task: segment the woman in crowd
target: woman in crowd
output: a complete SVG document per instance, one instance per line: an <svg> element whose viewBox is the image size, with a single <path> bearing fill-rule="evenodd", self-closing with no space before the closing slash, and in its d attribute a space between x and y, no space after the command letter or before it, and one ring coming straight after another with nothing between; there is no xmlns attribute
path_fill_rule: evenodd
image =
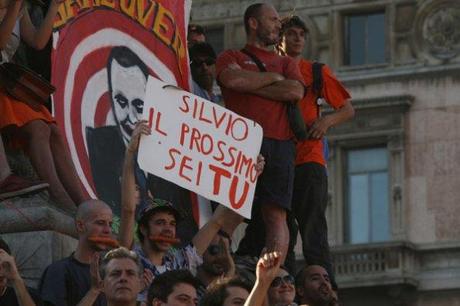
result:
<svg viewBox="0 0 460 306"><path fill-rule="evenodd" d="M295 289L294 285L295 281L294 277L288 273L285 269L281 267L278 272L276 276L271 283L267 293L267 297L269 306L280 306L297 305L294 303L295 295Z"/></svg>
<svg viewBox="0 0 460 306"><path fill-rule="evenodd" d="M4 89L0 88L0 129L2 133L8 140L8 144L13 147L24 149L29 157L34 168L40 178L48 183L51 197L60 207L68 211L75 211L75 206L86 200L66 144L54 120L47 109L41 104L36 111L27 104L13 98L7 94ZM0 48L1 54L0 63L11 62L21 40L35 49L41 49L46 46L51 36L53 23L62 0L51 0L48 11L40 27L36 28L32 23L25 4L24 0L0 0Z"/></svg>

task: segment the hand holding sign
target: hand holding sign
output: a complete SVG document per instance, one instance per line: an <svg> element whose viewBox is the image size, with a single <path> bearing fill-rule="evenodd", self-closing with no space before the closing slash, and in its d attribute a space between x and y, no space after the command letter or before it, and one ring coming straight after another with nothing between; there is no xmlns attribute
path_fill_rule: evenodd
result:
<svg viewBox="0 0 460 306"><path fill-rule="evenodd" d="M136 123L135 129L133 131L127 150L131 152L137 152L139 145L141 135L149 135L151 134L151 130L146 120L141 120Z"/></svg>
<svg viewBox="0 0 460 306"><path fill-rule="evenodd" d="M238 115L218 105L187 92L166 86L166 84L150 76L148 81L144 109L143 118L147 120L152 131L151 135L142 138L139 149L139 163L142 169L168 180L226 206L234 210L245 217L250 217L251 207L258 175L261 171L260 166L264 164L258 157L263 135L262 128L253 121Z"/></svg>

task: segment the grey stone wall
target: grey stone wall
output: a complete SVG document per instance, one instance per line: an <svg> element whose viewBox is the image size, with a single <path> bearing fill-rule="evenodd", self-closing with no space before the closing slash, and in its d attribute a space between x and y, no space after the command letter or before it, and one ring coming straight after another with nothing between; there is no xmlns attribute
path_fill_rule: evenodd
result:
<svg viewBox="0 0 460 306"><path fill-rule="evenodd" d="M28 286L33 287L37 286L43 270L54 261L70 255L75 250L77 243L73 215L59 209L56 204L50 201L47 191L42 191L35 194L22 197L17 197L0 201L0 236L8 243L15 258L19 271ZM16 173L26 177L32 178L36 176L29 162L22 153L15 152L8 152L9 164Z"/></svg>

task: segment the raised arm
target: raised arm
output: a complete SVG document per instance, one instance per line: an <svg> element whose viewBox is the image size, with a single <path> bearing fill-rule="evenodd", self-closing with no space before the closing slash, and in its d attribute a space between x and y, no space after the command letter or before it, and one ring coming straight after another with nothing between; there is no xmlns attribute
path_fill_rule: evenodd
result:
<svg viewBox="0 0 460 306"><path fill-rule="evenodd" d="M8 3L7 11L3 19L0 23L0 49L4 49L8 41L9 40L22 7L23 0L13 0Z"/></svg>
<svg viewBox="0 0 460 306"><path fill-rule="evenodd" d="M58 11L59 5L65 1L63 0L51 0L49 8L47 13L42 23L38 29L32 24L30 17L27 11L28 10L24 10L24 15L21 21L21 35L23 40L30 46L36 49L43 49L47 44L51 36L53 25L54 20Z"/></svg>
<svg viewBox="0 0 460 306"><path fill-rule="evenodd" d="M148 135L151 133L146 120L142 120L137 123L132 135L130 142L126 150L123 168L121 186L122 186L121 201L121 213L119 237L120 245L130 249L134 240L133 229L135 225L136 198L136 188L134 162L135 154L137 153L141 134Z"/></svg>
<svg viewBox="0 0 460 306"><path fill-rule="evenodd" d="M4 271L3 273L7 280L11 282L17 297L18 302L20 306L34 306L36 305L28 292L23 280L18 271L15 262L14 258L10 255L4 250L0 248L0 265Z"/></svg>
<svg viewBox="0 0 460 306"><path fill-rule="evenodd" d="M256 269L256 281L254 286L244 305L247 306L263 306L266 298L268 290L273 280L276 276L278 272L281 262L281 254L278 252L265 253L267 254L262 255L257 264Z"/></svg>
<svg viewBox="0 0 460 306"><path fill-rule="evenodd" d="M80 301L76 306L91 306L95 303L103 288L102 281L100 277L99 268L99 260L100 256L97 252L91 257L90 270L91 285L90 289Z"/></svg>
<svg viewBox="0 0 460 306"><path fill-rule="evenodd" d="M219 205L210 220L199 230L197 234L193 237L192 242L196 249L198 254L202 256L217 233L221 230L226 233L229 237L232 237L234 231L239 224L243 222L244 218L235 212L228 208L222 205ZM256 166L257 176L261 175L263 171L265 164L265 159L260 153L257 158L257 162Z"/></svg>
<svg viewBox="0 0 460 306"><path fill-rule="evenodd" d="M193 237L192 242L196 249L197 252L201 257L206 250L213 239L220 229L236 228L235 224L236 225L240 224L243 220L241 216L229 209L224 206L219 205L216 210L214 214L208 222L199 230L197 234ZM231 237L232 232L229 233Z"/></svg>

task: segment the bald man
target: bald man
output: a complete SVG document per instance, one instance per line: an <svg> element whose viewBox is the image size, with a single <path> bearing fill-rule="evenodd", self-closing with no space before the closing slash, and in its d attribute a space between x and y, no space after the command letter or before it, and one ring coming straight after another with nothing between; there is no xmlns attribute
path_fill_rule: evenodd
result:
<svg viewBox="0 0 460 306"><path fill-rule="evenodd" d="M89 305L102 306L106 306L105 296L100 295L100 289L92 286L90 272L90 263L98 256L98 252L106 250L105 245L92 242L87 238L94 236L112 238L112 209L105 203L98 200L90 200L83 203L79 206L76 214L75 225L79 240L76 251L68 257L53 263L47 268L42 276L39 288L41 296L46 306L76 306L84 297L86 302L90 301Z"/></svg>

